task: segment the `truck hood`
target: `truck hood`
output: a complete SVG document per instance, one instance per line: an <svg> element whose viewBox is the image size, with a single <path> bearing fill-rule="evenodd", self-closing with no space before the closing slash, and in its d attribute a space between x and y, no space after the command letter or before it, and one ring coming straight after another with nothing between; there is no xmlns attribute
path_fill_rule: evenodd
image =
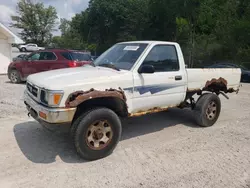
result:
<svg viewBox="0 0 250 188"><path fill-rule="evenodd" d="M110 68L100 67L93 67L88 65L80 67L60 69L43 72L30 75L27 79L28 82L37 86L41 88L43 88L51 90L63 90L71 88L78 89L76 88L82 89L86 87L86 86L91 88L95 85L105 85L105 83L109 82L109 83L117 79L122 75L131 73L130 71L126 71L124 70L118 71ZM84 85L85 87L82 86Z"/></svg>

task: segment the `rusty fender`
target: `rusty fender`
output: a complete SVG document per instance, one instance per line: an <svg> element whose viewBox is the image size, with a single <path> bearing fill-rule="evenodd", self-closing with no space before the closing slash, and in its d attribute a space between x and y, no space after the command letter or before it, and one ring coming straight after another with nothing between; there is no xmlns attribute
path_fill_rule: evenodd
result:
<svg viewBox="0 0 250 188"><path fill-rule="evenodd" d="M225 98L229 99L229 97L224 93L231 93L235 92L237 95L239 91L239 88L235 90L234 88L227 88L228 81L221 77L218 79L213 78L212 80L206 82L205 87L204 87L201 89L198 88L194 89L187 89L187 93L191 93L193 94L197 93L198 95L202 94L202 91L207 91L216 92L216 94L222 94Z"/></svg>
<svg viewBox="0 0 250 188"><path fill-rule="evenodd" d="M226 89L227 91L224 92L228 92L233 90L231 89L229 89L227 90L227 80L223 79L225 78L220 77L219 79L214 78L211 80L210 81L208 80L205 85L202 89L198 88L187 88L187 92L200 92L205 91L209 89L214 88L219 89L224 91Z"/></svg>
<svg viewBox="0 0 250 188"><path fill-rule="evenodd" d="M213 78L211 81L207 81L205 87L206 88L213 84L220 85L228 86L227 85L228 83L226 82L228 81L223 78L221 77L218 79Z"/></svg>
<svg viewBox="0 0 250 188"><path fill-rule="evenodd" d="M123 90L120 87L119 90L115 89L107 89L104 91L95 90L93 88L88 91L77 91L69 95L65 103L65 106L69 108L70 107L76 107L80 104L90 99L100 98L107 97L114 97L118 98L122 100L126 103L126 97Z"/></svg>
<svg viewBox="0 0 250 188"><path fill-rule="evenodd" d="M187 92L198 92L202 90L199 88L191 89L187 88Z"/></svg>

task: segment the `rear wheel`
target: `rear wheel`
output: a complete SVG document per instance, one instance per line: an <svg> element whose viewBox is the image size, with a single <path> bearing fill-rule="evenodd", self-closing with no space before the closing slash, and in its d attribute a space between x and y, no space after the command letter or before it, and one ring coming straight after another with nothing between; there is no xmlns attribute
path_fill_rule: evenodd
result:
<svg viewBox="0 0 250 188"><path fill-rule="evenodd" d="M111 154L120 140L122 128L121 127L121 123L119 118L112 110L105 108L98 108L85 113L84 112L84 116L80 116L75 122L74 129L75 130L71 132L74 134L74 144L78 154L85 160L95 160L103 158Z"/></svg>
<svg viewBox="0 0 250 188"><path fill-rule="evenodd" d="M213 125L217 121L220 114L221 108L221 103L219 98L217 95L210 93L209 93L202 95L198 100L194 110L196 122L201 126L204 127L209 127Z"/></svg>
<svg viewBox="0 0 250 188"><path fill-rule="evenodd" d="M21 81L20 75L18 71L16 70L11 70L9 74L10 74L9 77L10 77L10 81L13 83L20 83Z"/></svg>

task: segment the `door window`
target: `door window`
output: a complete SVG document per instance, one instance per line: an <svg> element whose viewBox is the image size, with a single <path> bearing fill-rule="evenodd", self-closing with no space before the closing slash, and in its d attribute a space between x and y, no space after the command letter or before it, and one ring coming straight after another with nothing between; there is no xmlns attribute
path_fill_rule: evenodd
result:
<svg viewBox="0 0 250 188"><path fill-rule="evenodd" d="M143 63L143 65L153 65L155 70L155 72L161 72L178 71L179 69L179 63L175 46L171 45L158 45L154 46L145 59Z"/></svg>
<svg viewBox="0 0 250 188"><path fill-rule="evenodd" d="M50 52L41 52L41 54L39 60L47 61L45 60L49 61L52 60L56 60L57 58L54 53Z"/></svg>
<svg viewBox="0 0 250 188"><path fill-rule="evenodd" d="M35 61L39 60L40 56L40 53L35 53L31 55L27 58L30 60Z"/></svg>

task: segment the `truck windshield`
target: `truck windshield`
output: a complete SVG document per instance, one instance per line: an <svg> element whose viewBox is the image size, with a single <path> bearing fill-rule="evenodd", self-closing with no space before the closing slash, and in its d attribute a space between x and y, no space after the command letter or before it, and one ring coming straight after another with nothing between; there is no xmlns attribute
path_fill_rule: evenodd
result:
<svg viewBox="0 0 250 188"><path fill-rule="evenodd" d="M130 70L134 64L140 56L147 46L149 44L141 43L126 43L121 44L117 44L113 46L105 52L99 57L94 61L95 66L101 66L113 68L119 70L121 69L126 70Z"/></svg>

